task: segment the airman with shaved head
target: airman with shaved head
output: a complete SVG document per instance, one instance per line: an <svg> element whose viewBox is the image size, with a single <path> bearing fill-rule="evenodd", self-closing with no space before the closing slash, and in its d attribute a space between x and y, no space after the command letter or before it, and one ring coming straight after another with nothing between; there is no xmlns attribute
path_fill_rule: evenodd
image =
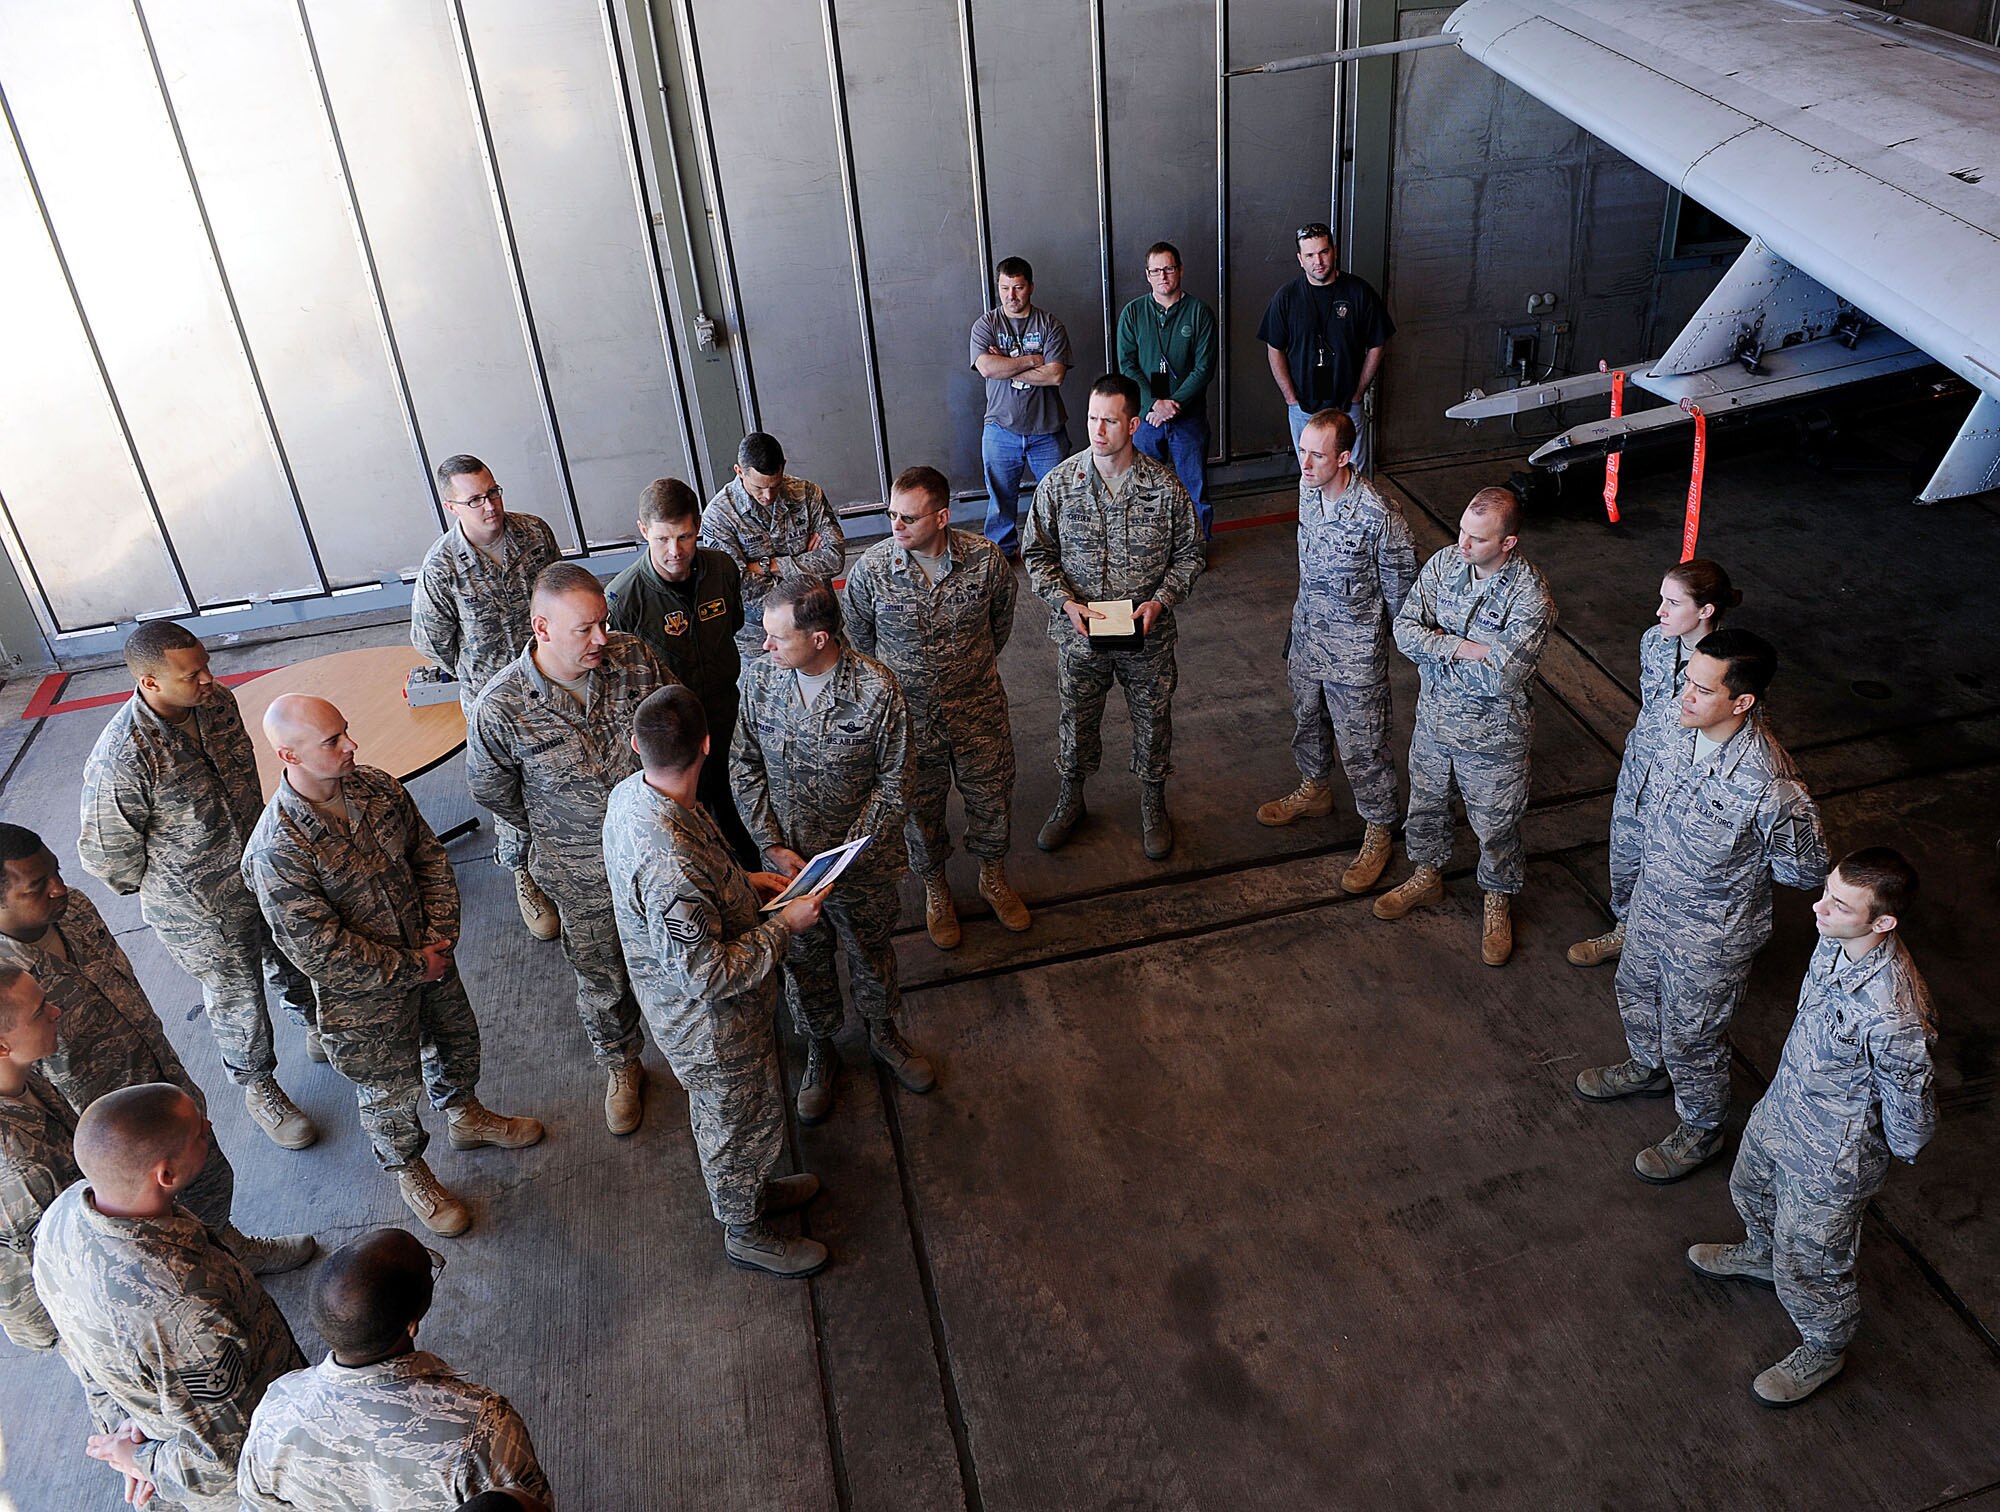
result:
<svg viewBox="0 0 2000 1512"><path fill-rule="evenodd" d="M294 1020L312 1032L312 995L305 978L274 948L257 908L240 881L239 857L263 803L254 753L232 693L211 675L208 652L190 630L168 619L141 625L125 643L125 661L138 686L101 733L84 770L78 855L84 867L121 895L139 894L142 915L177 966L200 982L209 1025L226 1072L241 1089L251 1118L282 1148L311 1145L318 1131L279 1086L272 1023L265 1000L266 980Z"/></svg>
<svg viewBox="0 0 2000 1512"><path fill-rule="evenodd" d="M344 715L326 700L294 694L273 701L263 729L282 765L283 779L252 834L243 859L243 874L280 946L313 982L323 1042L334 1068L356 1085L361 1121L380 1165L395 1175L404 1201L433 1232L452 1236L470 1226L470 1209L439 1182L422 1157L428 1138L416 1114L421 1091L446 1115L452 1148L524 1147L543 1137L534 1119L494 1115L475 1096L480 1064L480 1032L451 955L460 930L460 897L448 856L400 782L379 769L358 764Z"/></svg>
<svg viewBox="0 0 2000 1512"><path fill-rule="evenodd" d="M559 562L540 573L533 591L533 642L490 680L474 706L467 733L466 774L474 798L530 838L529 869L535 881L558 904L564 949L577 978L577 1007L594 1059L606 1076L605 1119L612 1133L626 1136L638 1128L643 1113L642 1021L621 950L604 868L602 830L610 792L639 766L629 738L636 709L654 690L677 681L638 637L608 630L608 601L596 577L579 565Z"/></svg>
<svg viewBox="0 0 2000 1512"><path fill-rule="evenodd" d="M1484 894L1482 960L1503 966L1512 953L1511 897L1522 888L1526 867L1519 826L1527 803L1533 719L1531 681L1557 612L1543 576L1518 552L1520 503L1512 491L1491 486L1477 491L1461 517L1458 540L1426 561L1393 624L1397 647L1418 666L1420 687L1409 761L1410 795L1404 842L1416 870L1400 886L1376 899L1375 915L1390 920L1444 898L1442 871L1452 852L1451 789L1456 784L1480 847L1478 882Z"/></svg>
<svg viewBox="0 0 2000 1512"><path fill-rule="evenodd" d="M524 1422L506 1397L459 1377L440 1357L416 1347L417 1332L431 1308L443 1261L401 1229L373 1230L332 1253L314 1278L311 1308L314 1325L330 1347L324 1361L277 1380L255 1411L239 1464L238 1489L248 1512L312 1508L320 1512L447 1512L481 1491L520 1488L543 1500L551 1494Z"/></svg>
<svg viewBox="0 0 2000 1512"><path fill-rule="evenodd" d="M57 1198L41 1221L33 1264L34 1281L101 1432L89 1439L86 1452L122 1473L128 1501L218 1512L234 1512L237 1463L253 1410L272 1381L305 1363L289 1327L259 1283L177 1199L199 1175L212 1149L205 1115L182 1090L164 1082L122 1088L95 1101L77 1121L73 1154L83 1178Z"/></svg>
<svg viewBox="0 0 2000 1512"><path fill-rule="evenodd" d="M169 1082L183 1089L201 1110L207 1106L203 1092L182 1064L130 962L86 894L65 886L59 863L37 834L16 824L0 823L0 963L29 972L59 1011L54 1051L41 1060L40 1071L76 1116L105 1094L140 1083ZM262 1237L242 1234L231 1219L236 1177L220 1149L211 1147L207 1161L186 1190L185 1203L253 1271L272 1274L302 1265L314 1250L310 1236Z"/></svg>

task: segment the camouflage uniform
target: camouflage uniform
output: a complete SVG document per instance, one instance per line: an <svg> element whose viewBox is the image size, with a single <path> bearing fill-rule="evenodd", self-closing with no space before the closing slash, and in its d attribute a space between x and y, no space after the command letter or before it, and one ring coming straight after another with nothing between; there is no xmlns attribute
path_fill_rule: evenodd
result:
<svg viewBox="0 0 2000 1512"><path fill-rule="evenodd" d="M548 680L526 649L488 682L476 703L468 729L465 769L473 798L531 839L530 873L558 907L564 950L577 977L579 1013L598 1065L610 1070L638 1059L643 1036L606 890L602 845L604 807L611 789L639 766L631 741L635 709L652 691L678 680L663 671L650 649L635 636L611 633L600 666L585 674L587 705L580 708L568 692Z"/></svg>
<svg viewBox="0 0 2000 1512"><path fill-rule="evenodd" d="M1625 919L1638 872L1645 833L1640 807L1649 797L1650 780L1662 747L1678 729L1679 696L1684 686L1689 655L1679 638L1667 636L1657 624L1643 634L1640 649L1641 709L1626 741L1618 775L1611 821L1609 865L1612 912L1617 919Z"/></svg>
<svg viewBox="0 0 2000 1512"><path fill-rule="evenodd" d="M831 581L840 573L846 551L840 522L818 484L786 474L782 478L770 507L757 502L740 479L732 478L705 506L698 537L699 545L726 553L740 568L744 624L737 634L738 649L746 666L764 655L763 601L779 578L808 575ZM774 560L778 568L775 578L749 567ZM817 533L820 545L809 549L807 543Z"/></svg>
<svg viewBox="0 0 2000 1512"><path fill-rule="evenodd" d="M1018 589L1010 566L996 547L979 535L954 529L947 532L936 583L891 538L872 545L850 570L845 587L847 633L857 649L891 668L909 709L912 754L904 785L911 864L921 878L935 877L953 850L946 826L947 799L955 779L966 808L965 849L983 860L1000 861L1008 854L1015 757L1006 697L996 660L1011 632Z"/></svg>
<svg viewBox="0 0 2000 1512"><path fill-rule="evenodd" d="M148 1439L136 1447L137 1468L158 1487L158 1504L214 1512L237 1512L236 1465L253 1410L273 1380L305 1363L286 1321L259 1283L184 1207L156 1219L111 1218L96 1211L86 1183L78 1182L54 1202L42 1221L34 1259L34 1278L99 1425L107 1431L129 1415Z"/></svg>
<svg viewBox="0 0 2000 1512"><path fill-rule="evenodd" d="M1659 789L1644 807L1645 838L1616 977L1617 1001L1632 1058L1647 1067L1665 1067L1671 1078L1681 1122L1702 1130L1721 1127L1727 1107L1729 1050L1722 1037L1746 987L1752 961L1772 933L1772 880L1803 890L1823 884L1829 866L1819 814L1788 756L1755 713L1721 747L1698 759L1694 730L1680 729L1661 744L1651 780Z"/></svg>
<svg viewBox="0 0 2000 1512"><path fill-rule="evenodd" d="M0 1097L0 1327L18 1347L47 1350L57 1343L56 1331L34 1287L31 1273L37 1225L60 1192L81 1177L71 1153L76 1115L36 1071L30 1070L21 1095Z"/></svg>
<svg viewBox="0 0 2000 1512"><path fill-rule="evenodd" d="M56 1052L37 1063L37 1069L78 1116L99 1096L133 1085L165 1081L179 1087L206 1113L206 1095L181 1063L129 961L108 930L92 901L78 889L69 889L67 911L38 942L28 943L0 934L0 961L30 972L59 1011ZM205 1167L180 1200L206 1224L219 1231L229 1227L234 1185L233 1169L212 1137ZM49 950L50 936L59 935L67 960Z"/></svg>
<svg viewBox="0 0 2000 1512"><path fill-rule="evenodd" d="M1453 546L1446 546L1425 563L1394 621L1396 646L1419 668L1420 688L1409 760L1410 799L1404 839L1412 863L1443 869L1453 849L1449 797L1454 778L1481 849L1477 883L1484 892L1515 894L1522 889L1526 862L1518 828L1527 804L1533 720L1531 683L1544 643L1558 615L1539 570L1517 553L1481 580ZM1479 662L1454 659L1457 645L1468 640L1490 647L1488 656Z"/></svg>
<svg viewBox="0 0 2000 1512"><path fill-rule="evenodd" d="M474 703L487 682L533 641L530 604L534 580L543 568L561 559L559 547L550 526L536 516L508 511L503 515L503 536L496 546L497 561L470 543L457 522L428 550L413 589L411 627L412 644L458 677L462 707L469 724ZM511 872L527 865L527 835L496 817L496 861Z"/></svg>
<svg viewBox="0 0 2000 1512"><path fill-rule="evenodd" d="M417 1350L365 1365L343 1367L330 1354L320 1363L274 1381L253 1415L238 1467L238 1490L246 1512L287 1512L300 1507L322 1512L449 1512L485 1490L516 1487L548 1504L553 1499L523 1420L504 1396L458 1377L437 1355Z"/></svg>
<svg viewBox="0 0 2000 1512"><path fill-rule="evenodd" d="M1295 724L1292 749L1301 776L1324 785L1331 777L1336 747L1362 819L1386 827L1396 819L1396 776L1389 748L1391 701L1388 673L1389 625L1410 591L1417 570L1412 539L1398 507L1355 470L1345 491L1334 497L1302 481L1299 508L1299 589L1290 626L1288 673Z"/></svg>
<svg viewBox="0 0 2000 1512"><path fill-rule="evenodd" d="M609 799L604 831L605 862L619 934L648 1026L688 1097L690 1123L715 1218L726 1225L747 1225L758 1218L765 1186L782 1152L785 1133L773 1021L779 968L790 936L776 916L761 914L754 890L711 817L699 807L684 808L634 774L619 784Z"/></svg>
<svg viewBox="0 0 2000 1512"><path fill-rule="evenodd" d="M474 1096L480 1065L480 1033L455 965L438 981L422 983L425 943L459 937L459 891L445 851L399 782L379 769L358 765L342 786L356 817L350 832L340 830L283 780L259 821L244 854L243 872L281 949L310 977L316 991L321 1035L332 1066L356 1086L361 1123L382 1166L396 1170L421 1156L429 1138L416 1116L420 1090L427 1086L432 1106L443 1110Z"/></svg>
<svg viewBox="0 0 2000 1512"><path fill-rule="evenodd" d="M1177 679L1175 607L1188 596L1205 565L1205 544L1194 505L1171 468L1139 454L1115 497L1085 450L1051 469L1037 485L1022 552L1031 588L1052 609L1048 633L1058 648L1059 747L1055 765L1065 780L1079 780L1098 769L1102 755L1100 726L1104 704L1114 680L1124 689L1133 729L1132 769L1143 781L1164 781L1171 771L1171 701ZM1139 648L1093 651L1062 610L1062 603L1128 600L1135 605L1156 599L1164 608Z"/></svg>
<svg viewBox="0 0 2000 1512"><path fill-rule="evenodd" d="M277 950L239 872L240 854L263 804L255 756L232 693L220 683L213 683L183 728L155 713L136 692L105 727L85 767L78 857L85 868L121 895L140 894L142 915L177 965L201 984L207 1015L226 1073L243 1085L272 1077L277 1063L265 994L265 979L297 1024L309 1025L313 1015L311 986Z"/></svg>
<svg viewBox="0 0 2000 1512"><path fill-rule="evenodd" d="M843 1019L835 962L836 937L846 956L855 1009L870 1024L892 1020L901 1001L891 935L900 907L898 881L906 869L904 786L910 749L908 714L893 672L844 645L830 681L813 710L803 708L794 672L766 658L745 667L742 708L731 754L732 782L751 836L763 852L783 846L805 857L870 834L874 841L843 874L824 904L822 921L791 940L785 993L800 1033L830 1038Z"/></svg>
<svg viewBox="0 0 2000 1512"><path fill-rule="evenodd" d="M1843 1352L1855 1334L1860 1308L1854 1274L1864 1210L1886 1177L1890 1155L1911 1163L1936 1132L1937 1114L1932 1056L1938 1026L1930 995L1899 937L1894 936L1850 962L1838 940L1819 940L1800 991L1798 1010L1776 1074L1746 1126L1729 1186L1745 1224L1751 1256L1769 1258L1779 1298L1806 1342L1828 1352Z"/></svg>

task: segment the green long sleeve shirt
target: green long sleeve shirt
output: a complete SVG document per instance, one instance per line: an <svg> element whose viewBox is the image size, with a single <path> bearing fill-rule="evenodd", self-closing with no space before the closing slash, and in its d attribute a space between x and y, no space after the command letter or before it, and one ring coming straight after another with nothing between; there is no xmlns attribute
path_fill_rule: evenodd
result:
<svg viewBox="0 0 2000 1512"><path fill-rule="evenodd" d="M1214 374L1216 357L1216 325L1213 313L1200 299L1185 294L1170 307L1163 310L1149 294L1133 300L1124 307L1118 321L1118 365L1121 372L1137 382L1142 392L1142 414L1154 396L1152 378L1159 370L1163 350L1172 387L1165 396L1187 411L1199 412Z"/></svg>

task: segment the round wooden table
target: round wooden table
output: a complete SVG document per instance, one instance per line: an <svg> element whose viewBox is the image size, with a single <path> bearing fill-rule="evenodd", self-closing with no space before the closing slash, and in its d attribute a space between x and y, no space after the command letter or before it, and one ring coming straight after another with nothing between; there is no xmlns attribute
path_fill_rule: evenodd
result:
<svg viewBox="0 0 2000 1512"><path fill-rule="evenodd" d="M276 790L281 768L262 730L263 714L278 697L292 692L323 697L339 708L358 747L357 761L384 770L404 782L439 765L464 747L467 727L458 699L414 709L406 701L402 690L409 670L430 660L408 644L336 652L272 670L235 686L233 690L256 755L262 789L267 800Z"/></svg>

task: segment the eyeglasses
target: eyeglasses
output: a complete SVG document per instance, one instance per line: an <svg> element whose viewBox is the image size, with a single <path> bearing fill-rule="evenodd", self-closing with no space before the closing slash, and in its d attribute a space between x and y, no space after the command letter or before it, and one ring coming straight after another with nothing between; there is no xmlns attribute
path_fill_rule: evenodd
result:
<svg viewBox="0 0 2000 1512"><path fill-rule="evenodd" d="M431 1277L435 1281L445 1267L447 1258L439 1252L426 1246L422 1246L428 1258Z"/></svg>
<svg viewBox="0 0 2000 1512"><path fill-rule="evenodd" d="M1148 267L1145 274L1149 277L1162 277L1172 274L1176 274L1181 271L1178 264L1171 264L1158 267Z"/></svg>
<svg viewBox="0 0 2000 1512"><path fill-rule="evenodd" d="M503 503L503 489L497 485L491 490L462 499L445 499L447 504L455 507L480 508L489 502L497 505Z"/></svg>
<svg viewBox="0 0 2000 1512"><path fill-rule="evenodd" d="M1332 234L1329 226L1323 223L1313 222L1298 227L1295 233L1295 239L1299 241L1321 238L1331 239Z"/></svg>
<svg viewBox="0 0 2000 1512"><path fill-rule="evenodd" d="M886 512L892 522L910 526L914 526L937 512L933 510L910 514L904 514L891 509Z"/></svg>

